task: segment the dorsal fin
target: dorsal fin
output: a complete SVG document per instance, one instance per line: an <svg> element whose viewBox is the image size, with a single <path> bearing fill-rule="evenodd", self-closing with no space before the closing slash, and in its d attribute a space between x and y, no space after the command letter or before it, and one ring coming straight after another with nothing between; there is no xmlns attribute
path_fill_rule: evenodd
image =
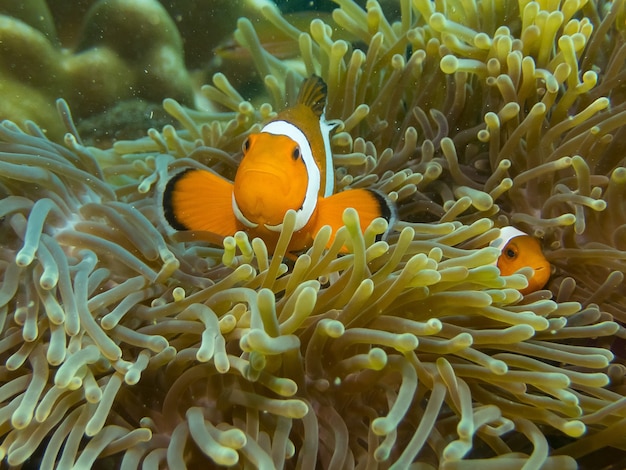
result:
<svg viewBox="0 0 626 470"><path fill-rule="evenodd" d="M323 114L327 99L327 86L323 79L317 75L313 75L304 81L300 89L297 102L306 106L313 111L315 115L319 117Z"/></svg>

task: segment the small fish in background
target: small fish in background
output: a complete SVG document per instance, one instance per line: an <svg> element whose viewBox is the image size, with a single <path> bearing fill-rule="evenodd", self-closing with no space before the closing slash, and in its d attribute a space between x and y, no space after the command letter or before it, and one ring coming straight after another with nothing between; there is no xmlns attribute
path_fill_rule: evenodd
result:
<svg viewBox="0 0 626 470"><path fill-rule="evenodd" d="M502 275L509 276L524 267L531 267L534 271L534 275L529 281L528 286L519 291L524 295L534 292L543 288L547 282L550 276L550 264L545 257L542 251L539 241L535 238L511 226L500 228L500 237L493 241L490 245L500 249L501 253L496 263Z"/></svg>
<svg viewBox="0 0 626 470"><path fill-rule="evenodd" d="M297 253L309 247L320 228L329 224L335 233L343 224L342 216L345 209L350 207L357 210L363 232L376 217L383 217L391 223L395 217L395 209L391 201L383 194L371 189L351 189L334 194L334 172L330 142L330 134L337 124L325 120L324 113L327 97L326 85L320 77L312 76L303 82L296 105L281 112L258 132L249 136L243 144L243 156L233 183L210 171L199 169L187 169L173 176L165 186L162 203L166 220L176 230L206 231L222 237L231 236L242 229L252 237L261 237L272 253L278 240L284 216L289 209L296 210L296 226L288 249L290 253Z"/></svg>

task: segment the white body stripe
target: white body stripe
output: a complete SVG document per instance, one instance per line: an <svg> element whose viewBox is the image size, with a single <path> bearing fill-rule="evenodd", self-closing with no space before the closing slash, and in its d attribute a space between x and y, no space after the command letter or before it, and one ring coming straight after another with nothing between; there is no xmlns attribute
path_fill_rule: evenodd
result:
<svg viewBox="0 0 626 470"><path fill-rule="evenodd" d="M305 134L296 126L283 120L270 122L260 131L275 135L283 135L290 138L298 144L308 177L307 187L304 200L301 208L296 211L296 224L294 230L297 231L301 229L308 223L316 208L321 181L320 170L314 158L311 146ZM266 228L273 231L278 231L282 230L282 223L280 224L271 226L266 224Z"/></svg>
<svg viewBox="0 0 626 470"><path fill-rule="evenodd" d="M337 122L330 122L326 121L323 113L320 119L320 128L324 144L324 148L326 159L326 163L324 197L330 197L334 192L334 169L332 152L330 142L330 132L337 126Z"/></svg>

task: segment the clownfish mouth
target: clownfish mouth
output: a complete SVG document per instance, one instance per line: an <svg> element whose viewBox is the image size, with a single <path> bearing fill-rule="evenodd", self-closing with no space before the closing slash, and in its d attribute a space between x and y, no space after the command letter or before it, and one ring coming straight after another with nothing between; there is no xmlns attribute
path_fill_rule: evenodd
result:
<svg viewBox="0 0 626 470"><path fill-rule="evenodd" d="M273 195L277 193L288 193L293 182L289 175L279 168L266 165L261 166L263 167L247 168L240 177L241 186L247 188L246 194L263 195Z"/></svg>
<svg viewBox="0 0 626 470"><path fill-rule="evenodd" d="M253 167L246 168L242 173L242 177L249 181L254 181L260 178L264 178L266 181L271 180L273 184L278 184L283 185L289 182L289 176L286 172L285 169L277 165L264 162L264 165L256 165Z"/></svg>
<svg viewBox="0 0 626 470"><path fill-rule="evenodd" d="M247 176L250 175L263 175L266 177L271 177L275 179L281 179L281 173L285 173L281 168L269 165L264 165L263 167L251 168L244 170L246 171L241 172Z"/></svg>

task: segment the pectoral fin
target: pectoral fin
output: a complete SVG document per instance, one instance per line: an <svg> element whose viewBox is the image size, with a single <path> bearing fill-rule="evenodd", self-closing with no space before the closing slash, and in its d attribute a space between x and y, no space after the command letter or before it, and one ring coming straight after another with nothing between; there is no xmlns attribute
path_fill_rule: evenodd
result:
<svg viewBox="0 0 626 470"><path fill-rule="evenodd" d="M232 206L233 183L209 171L200 169L189 169L173 176L168 182L164 191L162 203L166 220L174 229L179 230L207 231L222 236L229 236L234 234L238 229L237 223Z"/></svg>
<svg viewBox="0 0 626 470"><path fill-rule="evenodd" d="M320 228L325 225L331 225L334 234L339 228L343 226L343 212L348 208L353 208L358 212L361 230L363 233L374 219L381 217L385 218L391 225L395 219L395 209L392 202L384 195L374 190L366 189L352 189L335 194L329 197L320 199L318 205L318 211L317 224Z"/></svg>

